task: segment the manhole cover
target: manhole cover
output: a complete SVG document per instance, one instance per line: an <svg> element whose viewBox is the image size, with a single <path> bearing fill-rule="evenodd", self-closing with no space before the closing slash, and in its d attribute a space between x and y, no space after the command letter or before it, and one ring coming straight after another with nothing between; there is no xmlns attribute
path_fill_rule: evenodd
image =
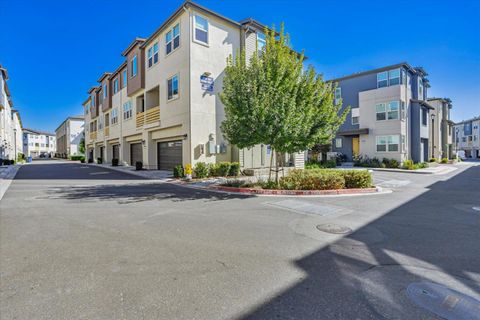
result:
<svg viewBox="0 0 480 320"><path fill-rule="evenodd" d="M478 211L480 211L480 207L473 207L472 206L473 210Z"/></svg>
<svg viewBox="0 0 480 320"><path fill-rule="evenodd" d="M407 286L407 295L413 302L437 315L446 319L480 319L480 301L461 293L438 284L427 282L415 282Z"/></svg>
<svg viewBox="0 0 480 320"><path fill-rule="evenodd" d="M317 225L316 228L321 231L333 234L347 234L352 232L352 229L348 228L349 227L333 224L320 224L322 225Z"/></svg>

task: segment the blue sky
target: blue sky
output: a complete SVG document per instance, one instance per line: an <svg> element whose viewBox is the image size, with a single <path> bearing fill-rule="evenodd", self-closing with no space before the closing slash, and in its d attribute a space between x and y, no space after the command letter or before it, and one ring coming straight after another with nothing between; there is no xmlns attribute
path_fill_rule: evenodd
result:
<svg viewBox="0 0 480 320"><path fill-rule="evenodd" d="M422 66L428 71L431 84L430 96L450 97L453 101L452 119L458 121L480 114L480 1L359 1L296 1L278 0L256 1L254 5L244 6L245 1L221 0L198 0L197 2L232 19L239 20L252 17L268 25L285 23L295 49L304 50L309 60L327 79L405 61L415 66ZM42 0L0 0L1 31L0 36L0 63L8 69L10 77L9 84L15 106L20 110L24 126L52 131L68 116L82 113L81 103L86 99L88 90L104 71L113 71L122 61L121 53L136 36L148 37L183 1L177 0L137 0L133 1L113 0Z"/></svg>

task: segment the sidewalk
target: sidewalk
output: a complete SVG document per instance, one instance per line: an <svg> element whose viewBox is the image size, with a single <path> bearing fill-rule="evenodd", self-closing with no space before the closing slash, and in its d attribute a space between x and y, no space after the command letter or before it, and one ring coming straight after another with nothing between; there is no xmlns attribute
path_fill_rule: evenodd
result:
<svg viewBox="0 0 480 320"><path fill-rule="evenodd" d="M91 165L112 170L129 174L149 179L154 180L160 180L165 182L169 182L174 181L173 177L173 173L171 171L161 170L135 170L135 167L131 166L113 166L110 164L102 164L90 163L87 165Z"/></svg>
<svg viewBox="0 0 480 320"><path fill-rule="evenodd" d="M7 166L0 166L0 200L2 199L8 188L12 182L19 169L21 165L11 165Z"/></svg>

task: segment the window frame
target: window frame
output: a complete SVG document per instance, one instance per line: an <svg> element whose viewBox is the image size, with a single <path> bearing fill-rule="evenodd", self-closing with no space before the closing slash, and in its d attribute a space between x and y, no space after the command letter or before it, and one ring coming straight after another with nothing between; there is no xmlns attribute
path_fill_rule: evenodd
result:
<svg viewBox="0 0 480 320"><path fill-rule="evenodd" d="M336 105L341 98L342 100L342 91L340 86L339 86L335 88L334 95L334 99ZM337 97L337 93L338 95L340 97Z"/></svg>
<svg viewBox="0 0 480 320"><path fill-rule="evenodd" d="M378 153L397 153L401 152L400 145L402 141L400 135L377 135L379 136L375 136L375 152ZM382 146L384 145L385 147L385 151L380 150L379 152L378 147L378 146ZM398 146L395 148L398 150L390 150L390 146L394 145ZM396 143L390 142L391 138L396 138ZM383 140L386 142L381 144L380 144L378 140Z"/></svg>
<svg viewBox="0 0 480 320"><path fill-rule="evenodd" d="M167 79L167 102L173 101L179 99L180 94L179 85L179 73L176 74L168 78ZM173 79L176 78L177 86L177 93L175 96L173 93ZM169 81L172 80L172 96L170 99L169 92Z"/></svg>
<svg viewBox="0 0 480 320"><path fill-rule="evenodd" d="M128 120L132 118L133 118L133 113L132 102L130 101L128 101L123 104L123 118L124 120ZM128 106L128 108L125 107Z"/></svg>
<svg viewBox="0 0 480 320"><path fill-rule="evenodd" d="M129 68L125 68L122 72L122 76L121 74L122 80L122 89L126 87L128 82L128 71L127 69Z"/></svg>
<svg viewBox="0 0 480 320"><path fill-rule="evenodd" d="M181 42L180 44L181 29L180 22L178 22L172 26L165 34L165 57L169 56L171 54L181 47ZM179 35L175 36L174 31L177 26L178 28L178 34ZM170 52L167 52L168 44L171 44L171 47ZM175 48L175 39L178 38L178 44ZM171 38L170 41L166 41L169 34Z"/></svg>
<svg viewBox="0 0 480 320"><path fill-rule="evenodd" d="M267 43L266 36L266 35L262 32L257 31L256 34L256 43L257 49L260 53L265 47ZM259 43L262 43L262 47L260 49ZM260 36L258 35L262 35L263 36L263 40Z"/></svg>
<svg viewBox="0 0 480 320"><path fill-rule="evenodd" d="M110 113L110 124L113 125L119 124L118 123L118 112L117 108L112 108L111 112Z"/></svg>
<svg viewBox="0 0 480 320"><path fill-rule="evenodd" d="M202 45L209 46L209 34L210 36L209 30L210 28L209 27L210 25L209 20L207 17L195 12L194 14L193 12L193 33L192 31L193 41L195 42ZM207 37L206 35L207 41L205 42L201 41L196 38L196 33L197 25L196 27L197 17L199 17L205 20L206 20L207 25L206 30L199 29L207 33Z"/></svg>
<svg viewBox="0 0 480 320"><path fill-rule="evenodd" d="M388 70L386 71L378 72L377 75L377 89L380 88L388 87L389 86L388 77L389 77ZM379 80L379 76L383 74L385 74L385 78L384 80ZM380 81L382 81L380 82L386 81L386 85L384 86L380 86L379 83Z"/></svg>
<svg viewBox="0 0 480 320"><path fill-rule="evenodd" d="M340 137L336 137L335 140L335 148L338 149L342 149L343 147L343 139Z"/></svg>
<svg viewBox="0 0 480 320"><path fill-rule="evenodd" d="M148 48L147 53L147 68L150 68L157 64L159 61L159 43L160 42L156 41ZM150 59L151 61L152 64L150 64ZM155 60L156 58L156 62Z"/></svg>
<svg viewBox="0 0 480 320"><path fill-rule="evenodd" d="M133 78L137 76L138 72L138 58L136 53L131 60L130 62L131 72L130 78Z"/></svg>
<svg viewBox="0 0 480 320"><path fill-rule="evenodd" d="M388 70L388 86L398 85L401 84L401 69L399 68L394 69ZM392 72L396 72L394 71L398 71L398 77L393 78L390 76ZM398 83L392 84L391 83L392 79L398 79Z"/></svg>
<svg viewBox="0 0 480 320"><path fill-rule="evenodd" d="M118 93L119 90L118 77L116 77L113 82L113 90L114 94Z"/></svg>

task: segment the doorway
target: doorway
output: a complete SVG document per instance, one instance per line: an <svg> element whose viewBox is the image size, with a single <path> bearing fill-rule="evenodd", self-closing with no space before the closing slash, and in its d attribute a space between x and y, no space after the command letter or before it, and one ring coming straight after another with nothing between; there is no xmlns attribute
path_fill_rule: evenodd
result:
<svg viewBox="0 0 480 320"><path fill-rule="evenodd" d="M360 148L359 141L359 137L353 137L352 140L352 152L353 156L359 156L360 154Z"/></svg>

